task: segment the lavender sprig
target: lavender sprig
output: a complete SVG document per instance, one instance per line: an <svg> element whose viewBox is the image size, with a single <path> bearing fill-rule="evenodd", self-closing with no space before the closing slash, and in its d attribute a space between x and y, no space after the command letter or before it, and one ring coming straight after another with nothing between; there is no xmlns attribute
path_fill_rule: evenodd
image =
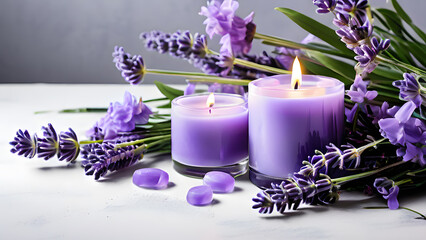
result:
<svg viewBox="0 0 426 240"><path fill-rule="evenodd" d="M139 159L143 158L143 155L146 150L146 145L138 146L132 145L116 149L115 148L115 144L111 143L93 143L93 144L84 145L81 153L83 158L82 165L84 167L86 175L94 175L94 179L97 180L105 175L108 171L113 172L132 165L136 163Z"/></svg>
<svg viewBox="0 0 426 240"><path fill-rule="evenodd" d="M80 146L78 141L77 136L73 130L69 127L69 132L61 132L58 136L53 126L49 123L47 127L42 127L44 137L37 137L35 134L32 138L27 130L23 131L19 129L13 141L9 143L13 146L11 152L25 157L32 158L36 155L40 158L47 160L57 155L59 160L73 163L77 157L80 150Z"/></svg>

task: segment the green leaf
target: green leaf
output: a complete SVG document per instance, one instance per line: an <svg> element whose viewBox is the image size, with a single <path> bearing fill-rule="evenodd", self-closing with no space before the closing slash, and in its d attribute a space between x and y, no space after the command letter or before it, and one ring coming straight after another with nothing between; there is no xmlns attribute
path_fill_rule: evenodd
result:
<svg viewBox="0 0 426 240"><path fill-rule="evenodd" d="M382 80L384 78L391 80L398 80L402 79L402 73L385 67L379 66L377 66L373 72L369 74L369 77L372 79L380 79Z"/></svg>
<svg viewBox="0 0 426 240"><path fill-rule="evenodd" d="M353 81L355 77L355 71L353 65L346 63L317 52L313 52L309 54L324 66L331 70L340 75L349 81Z"/></svg>
<svg viewBox="0 0 426 240"><path fill-rule="evenodd" d="M341 42L339 37L334 30L322 24L311 18L296 11L286 8L274 8L283 13L293 21L305 30L321 39L322 40L327 43L346 54L352 54L350 50L345 46L345 44Z"/></svg>
<svg viewBox="0 0 426 240"><path fill-rule="evenodd" d="M398 14L404 21L408 23L412 23L412 21L408 14L404 11L397 1L398 0L392 0L392 3L394 8Z"/></svg>
<svg viewBox="0 0 426 240"><path fill-rule="evenodd" d="M310 72L316 75L319 75L326 76L338 79L341 81L347 86L351 85L353 82L348 80L348 79L341 75L335 72L324 66L302 59L299 60L302 62L303 67L304 67Z"/></svg>
<svg viewBox="0 0 426 240"><path fill-rule="evenodd" d="M406 44L408 48L410 53L424 66L426 67L426 60L425 55L426 57L426 47L424 44L418 43L417 44L412 42L407 41Z"/></svg>
<svg viewBox="0 0 426 240"><path fill-rule="evenodd" d="M171 101L170 101L167 103L156 107L159 108L171 108Z"/></svg>
<svg viewBox="0 0 426 240"><path fill-rule="evenodd" d="M380 8L376 10L385 18L385 19L391 31L399 37L405 39L405 36L404 36L402 31L403 27L401 19L398 16L394 11L387 9Z"/></svg>
<svg viewBox="0 0 426 240"><path fill-rule="evenodd" d="M426 34L414 24L409 16L403 9L396 0L392 0L392 2L393 6L398 14L405 22L411 26L411 27L416 33L419 37L421 37L424 42L426 42Z"/></svg>
<svg viewBox="0 0 426 240"><path fill-rule="evenodd" d="M177 89L171 87L161 82L157 81L154 82L160 92L166 97L170 100L172 100L177 97L180 96L184 95L184 91Z"/></svg>

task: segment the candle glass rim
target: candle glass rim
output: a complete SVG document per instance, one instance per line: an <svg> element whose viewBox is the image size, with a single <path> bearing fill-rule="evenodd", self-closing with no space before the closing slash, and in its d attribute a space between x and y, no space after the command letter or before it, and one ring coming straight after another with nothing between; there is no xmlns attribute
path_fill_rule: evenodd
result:
<svg viewBox="0 0 426 240"><path fill-rule="evenodd" d="M265 80L271 79L275 79L282 83L282 80L287 80L290 85L291 79L291 74L281 74L279 75L275 75L257 79L249 83L249 93L251 88L257 94L264 96L270 96L266 93L268 92L276 94L277 93L288 93L296 91L301 92L307 92L314 91L317 89L324 89L327 91L324 95L332 94L340 91L343 89L344 91L344 83L337 79L331 77L319 75L302 75L302 82L301 86L303 86L303 82L315 82L314 79L324 79L335 83L331 86L320 86L309 88L304 88L294 89L290 88L286 89L282 88L274 88L274 86L258 86L257 84ZM316 96L305 96L305 98L314 97L318 97ZM259 91L255 89L261 89L264 91Z"/></svg>
<svg viewBox="0 0 426 240"><path fill-rule="evenodd" d="M242 107L247 108L247 103L248 105L247 99L241 95L237 94L223 93L214 93L215 96L227 96L241 99L244 102L222 106L216 106L214 104L211 108L216 110L221 109L226 109L231 108ZM194 110L203 110L208 109L210 108L206 106L204 107L198 107L188 106L178 103L179 100L190 97L202 96L206 96L210 95L211 92L207 92L203 93L200 93L188 95L185 95L177 97L172 100L172 106L180 107L185 109Z"/></svg>

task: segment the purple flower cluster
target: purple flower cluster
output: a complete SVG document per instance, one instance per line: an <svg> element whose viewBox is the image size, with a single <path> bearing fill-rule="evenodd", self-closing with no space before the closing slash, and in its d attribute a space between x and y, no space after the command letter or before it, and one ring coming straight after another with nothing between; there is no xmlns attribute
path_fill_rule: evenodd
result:
<svg viewBox="0 0 426 240"><path fill-rule="evenodd" d="M270 188L258 193L256 197L252 199L255 203L252 207L254 209L259 209L259 213L272 213L275 207L277 212L282 213L287 209L291 209L296 210L301 203L310 204L317 204L326 205L334 203L339 198L337 185L333 184L329 176L319 173L319 169L324 166L323 162L318 162L315 164L305 163L305 164L298 173L295 173L293 178L289 178L283 181L279 184L272 183Z"/></svg>
<svg viewBox="0 0 426 240"><path fill-rule="evenodd" d="M113 172L135 164L138 160L143 158L143 155L146 150L145 145L137 147L133 145L116 149L116 144L122 143L124 139L117 139L113 142L107 141L101 144L97 143L88 144L83 146L81 154L83 159L82 164L85 170L86 175L94 175L95 181L102 177L108 172Z"/></svg>
<svg viewBox="0 0 426 240"><path fill-rule="evenodd" d="M424 99L425 101L426 97L425 95L421 93L421 90L419 82L416 78L415 74L404 73L403 76L403 80L394 81L392 85L400 89L400 93L399 95L400 99L407 101L412 101L419 109L422 104L422 103Z"/></svg>
<svg viewBox="0 0 426 240"><path fill-rule="evenodd" d="M115 63L116 67L121 73L122 77L128 82L133 85L140 84L143 80L145 72L145 68L144 64L143 59L140 55L136 55L132 56L128 53L125 52L123 47L115 46L114 51L111 55L114 57L113 62Z"/></svg>
<svg viewBox="0 0 426 240"><path fill-rule="evenodd" d="M361 104L367 103L368 101L373 100L376 96L377 98L378 92L376 91L367 91L367 87L369 83L369 81L363 81L362 77L358 75L355 78L354 82L346 93L350 97L351 101Z"/></svg>
<svg viewBox="0 0 426 240"><path fill-rule="evenodd" d="M375 59L378 54L388 48L390 44L390 40L388 39L378 41L375 37L372 37L373 30L373 26L370 21L367 14L368 0L313 0L313 4L318 7L317 12L320 13L327 13L332 12L335 16L333 23L339 28L335 33L341 37L341 41L345 43L348 48L354 51L358 55L354 58L359 62L358 67L360 75L361 74L369 73L373 71L377 65Z"/></svg>
<svg viewBox="0 0 426 240"><path fill-rule="evenodd" d="M252 22L254 13L250 13L247 17L243 19L235 14L235 13L239 6L238 2L234 0L213 0L201 8L200 14L208 18L204 22L206 25L206 31L210 38L217 34L223 37L228 36L230 39L233 54L237 55L242 54L246 54L250 51L256 27L254 23Z"/></svg>
<svg viewBox="0 0 426 240"><path fill-rule="evenodd" d="M158 31L145 32L140 35L140 37L144 42L147 49L151 50L155 50L161 53L168 53L172 56L185 59L193 63L197 59L204 58L208 50L207 45L207 39L205 35L196 33L197 34L193 35L188 31L178 31L171 34Z"/></svg>
<svg viewBox="0 0 426 240"><path fill-rule="evenodd" d="M397 155L403 157L404 161L418 162L423 167L426 163L424 156L426 155L426 125L420 118L411 117L416 107L415 103L409 101L402 106L395 114L394 116L390 116L379 120L378 122L382 136L387 138L390 142L390 143L399 147L397 151Z"/></svg>
<svg viewBox="0 0 426 240"><path fill-rule="evenodd" d="M111 103L108 109L107 114L98 121L95 124L87 133L88 136L93 139L115 139L120 132L128 132L134 130L137 124L145 124L147 123L152 112L149 107L144 104L141 98L138 102L133 95L126 91L124 95L123 103L119 102Z"/></svg>
<svg viewBox="0 0 426 240"><path fill-rule="evenodd" d="M399 203L397 199L398 194L399 192L399 188L393 181L389 179L384 177L385 178L379 178L375 179L374 184L374 186L379 193L383 196L383 198L387 200L388 205L389 209L394 210L399 208Z"/></svg>
<svg viewBox="0 0 426 240"><path fill-rule="evenodd" d="M35 134L32 138L27 130L23 131L19 129L14 139L10 144L13 146L11 152L25 157L32 158L37 155L37 157L47 160L55 156L56 155L60 161L72 162L76 159L79 154L80 150L80 146L78 141L77 136L74 131L70 127L68 132L61 132L58 137L55 129L53 128L52 124L49 123L47 127L42 126L43 133L43 137L37 137Z"/></svg>
<svg viewBox="0 0 426 240"><path fill-rule="evenodd" d="M357 67L359 67L361 71L362 72L366 73L370 73L377 67L378 63L375 59L377 55L383 51L385 51L390 45L390 41L389 39L381 40L380 42L375 38L377 37L373 37L372 39L371 37L371 44L369 45L365 44L355 48L354 52L358 55L354 58L359 62Z"/></svg>

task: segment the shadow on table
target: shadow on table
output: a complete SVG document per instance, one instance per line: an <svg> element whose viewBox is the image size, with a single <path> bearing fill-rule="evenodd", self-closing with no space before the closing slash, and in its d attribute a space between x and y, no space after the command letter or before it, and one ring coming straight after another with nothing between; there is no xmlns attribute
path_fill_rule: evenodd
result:
<svg viewBox="0 0 426 240"><path fill-rule="evenodd" d="M75 163L73 164L69 163L66 165L51 166L39 167L38 169L43 171L60 170L67 170L77 168L75 167L79 166L79 163Z"/></svg>

